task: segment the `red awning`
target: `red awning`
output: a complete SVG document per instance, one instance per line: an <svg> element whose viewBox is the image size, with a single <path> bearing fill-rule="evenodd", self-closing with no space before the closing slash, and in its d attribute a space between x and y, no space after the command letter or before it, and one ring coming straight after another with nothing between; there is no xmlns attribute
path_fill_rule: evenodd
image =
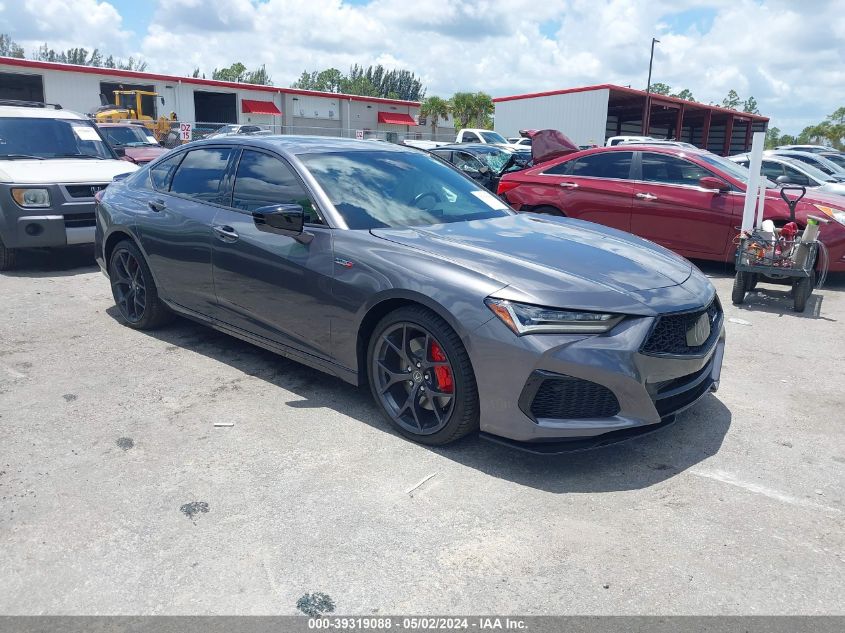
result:
<svg viewBox="0 0 845 633"><path fill-rule="evenodd" d="M278 116L282 114L281 112L274 103L270 101L252 100L242 99L242 112L246 113L272 115Z"/></svg>
<svg viewBox="0 0 845 633"><path fill-rule="evenodd" d="M407 114L387 112L378 112L378 123L390 124L416 126L418 125L414 118Z"/></svg>

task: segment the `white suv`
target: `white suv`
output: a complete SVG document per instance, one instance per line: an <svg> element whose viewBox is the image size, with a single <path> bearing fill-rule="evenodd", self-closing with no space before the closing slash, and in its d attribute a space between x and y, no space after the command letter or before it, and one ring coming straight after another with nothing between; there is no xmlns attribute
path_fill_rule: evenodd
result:
<svg viewBox="0 0 845 633"><path fill-rule="evenodd" d="M137 170L137 165L119 159L107 144L94 124L85 116L47 104L30 102L0 101L0 271L14 267L17 248L54 247L95 242L94 195L109 184L115 176Z"/></svg>

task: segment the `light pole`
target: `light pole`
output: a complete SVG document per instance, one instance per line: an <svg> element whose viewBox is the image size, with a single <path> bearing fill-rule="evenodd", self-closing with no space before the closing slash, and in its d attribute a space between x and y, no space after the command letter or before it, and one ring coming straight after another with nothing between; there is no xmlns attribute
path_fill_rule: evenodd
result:
<svg viewBox="0 0 845 633"><path fill-rule="evenodd" d="M660 41L655 38L652 38L651 49L651 53L650 58L648 75L647 88L646 92L649 93L650 89L651 82L652 70L654 51L654 47L655 43L660 43Z"/></svg>

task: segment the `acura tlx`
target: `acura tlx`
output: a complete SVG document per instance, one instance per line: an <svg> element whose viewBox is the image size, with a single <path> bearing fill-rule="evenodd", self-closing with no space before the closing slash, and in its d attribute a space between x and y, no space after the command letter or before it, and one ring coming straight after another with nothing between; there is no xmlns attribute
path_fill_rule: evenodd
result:
<svg viewBox="0 0 845 633"><path fill-rule="evenodd" d="M395 430L420 443L439 446L478 430L491 439L540 452L558 452L604 444L656 429L718 387L724 347L723 313L713 285L690 262L657 245L626 233L583 221L515 212L453 167L427 152L391 144L317 137L224 137L187 144L112 184L101 194L97 209L96 243L98 260L111 285L116 304L127 325L140 330L162 326L175 312L368 389Z"/></svg>

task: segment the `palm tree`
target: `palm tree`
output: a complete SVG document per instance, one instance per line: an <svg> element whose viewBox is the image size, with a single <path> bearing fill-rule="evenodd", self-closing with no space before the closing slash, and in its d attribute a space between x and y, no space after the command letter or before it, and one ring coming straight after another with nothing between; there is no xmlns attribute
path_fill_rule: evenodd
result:
<svg viewBox="0 0 845 633"><path fill-rule="evenodd" d="M494 112L494 105L491 96L483 92L478 92L473 95L473 113L478 128L490 128L492 121L491 119Z"/></svg>
<svg viewBox="0 0 845 633"><path fill-rule="evenodd" d="M450 106L449 102L437 96L430 96L425 99L422 104L420 110L420 114L428 119L430 123L432 131L432 140L436 140L437 125L440 119L447 119L450 112Z"/></svg>
<svg viewBox="0 0 845 633"><path fill-rule="evenodd" d="M465 128L469 126L471 120L475 118L476 109L475 96L473 93L465 92L459 92L454 94L450 101L450 107L455 123L456 129Z"/></svg>

